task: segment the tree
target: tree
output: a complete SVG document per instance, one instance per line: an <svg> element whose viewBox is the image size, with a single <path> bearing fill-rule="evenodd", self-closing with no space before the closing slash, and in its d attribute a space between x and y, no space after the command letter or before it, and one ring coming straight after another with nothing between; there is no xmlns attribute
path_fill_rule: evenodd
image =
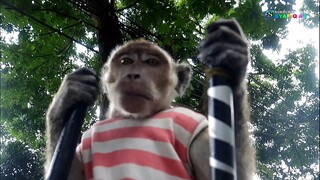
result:
<svg viewBox="0 0 320 180"><path fill-rule="evenodd" d="M257 129L255 133L259 169L265 173L265 178L270 175L280 179L296 179L310 175L315 179L318 177L316 167L318 163L319 141L319 87L318 80L315 74L316 60L315 62L317 52L315 48L308 44L307 46L288 53L284 59L280 59L280 63L276 65L266 57L262 55L259 48L253 48L258 55L254 64L258 73L249 75L251 105L253 110L252 117L253 124Z"/></svg>
<svg viewBox="0 0 320 180"><path fill-rule="evenodd" d="M3 126L0 125L2 134L1 135L1 139L0 150L1 154L0 163L0 179L5 180L12 180L37 179L41 179L43 172L42 165L43 163L42 156L39 150L33 150L29 148L26 144L18 140L10 139L8 134L4 130Z"/></svg>
<svg viewBox="0 0 320 180"><path fill-rule="evenodd" d="M11 180L15 179L19 180L30 179L39 179L43 176L42 161L42 156L39 152L35 152L27 148L29 146L27 146L19 141L15 141L13 142L9 142L6 146L5 145L1 156L0 175L1 173L0 178L3 180Z"/></svg>
<svg viewBox="0 0 320 180"><path fill-rule="evenodd" d="M287 175L293 177L303 176L309 173L317 178L316 172L309 168L315 161L317 157L319 137L317 131L319 100L316 88L318 87L313 73L316 52L311 45L288 53L287 57L276 64L271 61L263 54L262 50L268 48L279 50L279 40L286 36L286 25L289 21L284 19L272 20L266 20L260 6L267 5L269 9L284 10L291 10L295 1L277 1L271 0L263 2L252 0L226 3L225 0L211 1L183 0L179 1L165 0L124 0L120 1L108 0L70 0L66 1L58 0L53 1L1 0L1 28L4 33L18 33L18 40L10 42L4 41L5 37L1 37L0 43L3 50L1 56L1 123L9 134L23 144L28 149L44 149L44 119L46 108L64 76L73 70L81 66L86 66L98 71L107 58L109 53L113 47L122 42L130 39L142 37L155 42L167 50L177 61L187 61L192 63L194 75L192 79L192 83L185 96L176 99L175 103L201 111L206 84L204 79L203 68L197 61L198 45L204 34L205 25L221 17L229 18L235 17L243 27L245 33L250 41L260 41L252 49L252 65L254 72L249 75L249 87L253 112L252 119L254 128L259 164L260 175L264 177L264 172L268 172L277 178L287 178L286 169L278 165L282 162L292 169L299 169L300 173ZM98 103L89 113L84 129L99 119L96 114ZM319 5L315 1L305 3L304 8L310 14L318 14ZM309 27L318 27L317 18L313 18L306 22ZM99 111L103 113L108 108L101 106ZM106 104L107 99L103 96L100 102ZM77 50L81 46L87 50L81 52ZM300 83L296 84L290 78L295 78ZM306 99L304 104L299 104L301 99ZM293 136L291 131L300 133ZM290 158L293 154L301 157Z"/></svg>

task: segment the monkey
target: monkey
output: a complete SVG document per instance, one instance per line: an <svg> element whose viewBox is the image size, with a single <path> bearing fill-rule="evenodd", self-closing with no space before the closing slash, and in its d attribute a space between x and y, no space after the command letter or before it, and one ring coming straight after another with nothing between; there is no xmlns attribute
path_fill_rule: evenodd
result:
<svg viewBox="0 0 320 180"><path fill-rule="evenodd" d="M46 133L47 137L45 170L47 169L65 121L70 117L70 113L77 103L83 102L92 107L100 93L106 93L110 102L107 119L97 122L88 130L83 133L81 142L76 149L68 179L191 179L204 180L211 179L211 169L209 163L210 152L209 147L208 122L205 116L190 109L181 107L172 107L171 103L174 98L183 94L190 82L192 70L188 65L176 63L167 52L156 44L142 39L130 41L117 47L111 52L107 62L103 66L99 77L92 71L86 68L79 69L66 76L63 80L47 111L46 118ZM198 57L206 63L212 63L224 67L232 78L232 87L234 95L236 142L237 175L239 180L251 180L253 175L255 155L250 140L248 128L249 115L245 79L246 67L249 61L248 46L240 25L234 20L220 20L209 26L207 38L203 40L200 46L201 52Z"/></svg>

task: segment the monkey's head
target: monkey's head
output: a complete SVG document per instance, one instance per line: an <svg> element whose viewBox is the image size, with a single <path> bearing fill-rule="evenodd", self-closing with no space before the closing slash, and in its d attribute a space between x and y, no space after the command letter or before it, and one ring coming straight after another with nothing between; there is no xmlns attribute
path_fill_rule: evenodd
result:
<svg viewBox="0 0 320 180"><path fill-rule="evenodd" d="M102 80L101 82L103 90L108 96L110 102L109 109L109 117L121 117L142 118L147 117L164 109L169 108L172 100L178 95L182 95L188 84L190 79L191 73L190 67L185 64L178 64L174 62L168 53L155 44L141 39L126 43L114 49L111 53L107 63L103 67L101 72Z"/></svg>

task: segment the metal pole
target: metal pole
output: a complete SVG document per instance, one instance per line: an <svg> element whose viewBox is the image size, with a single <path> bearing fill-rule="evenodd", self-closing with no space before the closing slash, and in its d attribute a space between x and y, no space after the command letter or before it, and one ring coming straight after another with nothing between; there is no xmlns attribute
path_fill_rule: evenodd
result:
<svg viewBox="0 0 320 180"><path fill-rule="evenodd" d="M79 103L75 109L72 113L69 120L67 121L65 126L61 133L60 137L55 149L49 168L48 172L45 179L48 180L67 180L71 166L73 158L74 158L75 151L81 130L87 110L87 105L83 103Z"/></svg>
<svg viewBox="0 0 320 180"><path fill-rule="evenodd" d="M235 144L234 114L233 99L233 95L232 90L228 82L224 76L217 74L210 78L209 83L209 88L207 92L208 96L208 115L209 125L210 147L210 164L211 168L212 180L237 180L236 171ZM210 69L214 71L214 68Z"/></svg>

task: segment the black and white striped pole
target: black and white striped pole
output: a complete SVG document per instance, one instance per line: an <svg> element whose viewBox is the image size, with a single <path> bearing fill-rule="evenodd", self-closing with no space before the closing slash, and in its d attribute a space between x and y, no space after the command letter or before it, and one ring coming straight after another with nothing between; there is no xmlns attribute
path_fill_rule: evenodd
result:
<svg viewBox="0 0 320 180"><path fill-rule="evenodd" d="M224 74L225 73L218 73L224 71L219 68L211 68L210 71L214 72L212 76L209 81L209 87L207 92L208 96L208 117L209 125L210 147L210 151L211 151L209 160L211 168L212 180L237 180L236 171L235 144L234 114L233 101L233 95L232 90Z"/></svg>
<svg viewBox="0 0 320 180"><path fill-rule="evenodd" d="M225 63L229 62L230 63L228 58L235 58L229 53L234 51L238 47L229 45L235 42L231 41L232 37L237 40L239 38L237 34L242 34L235 20L219 20L210 24L206 29L206 37L200 45L200 53L198 56L199 60L207 66L206 75L206 79L209 80L209 87L207 91L208 99L208 114L210 153L209 161L211 168L211 180L237 180L237 175L236 158L234 112L233 93L230 82L233 81L225 68Z"/></svg>
<svg viewBox="0 0 320 180"><path fill-rule="evenodd" d="M212 180L237 180L235 133L235 121L233 91L233 83L237 83L237 73L241 75L241 69L236 69L245 63L243 58L247 58L247 45L244 38L242 30L240 26L235 19L220 19L208 25L206 29L206 36L200 45L200 53L197 58L208 67L206 71L206 77L209 82L209 87L207 92L208 96L208 117L209 125L210 147L210 161Z"/></svg>

